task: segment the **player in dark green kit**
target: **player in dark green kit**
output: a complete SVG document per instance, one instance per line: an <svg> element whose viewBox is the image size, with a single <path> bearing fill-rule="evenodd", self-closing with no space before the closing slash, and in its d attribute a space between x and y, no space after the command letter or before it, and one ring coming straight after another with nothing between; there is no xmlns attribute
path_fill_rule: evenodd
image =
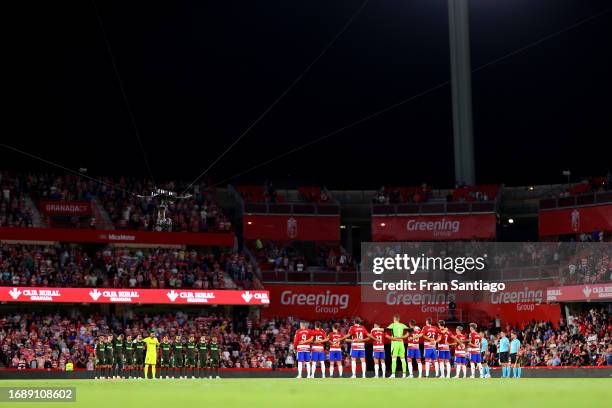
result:
<svg viewBox="0 0 612 408"><path fill-rule="evenodd" d="M196 347L195 338L192 334L184 345L185 361L185 369L186 373L185 377L187 378L187 373L191 372L191 379L195 378L196 354Z"/></svg>
<svg viewBox="0 0 612 408"><path fill-rule="evenodd" d="M199 378L205 378L207 369L208 359L208 343L205 336L202 336L197 344L198 361L197 362L198 364Z"/></svg>
<svg viewBox="0 0 612 408"><path fill-rule="evenodd" d="M172 363L171 356L172 346L169 340L168 336L164 336L160 345L161 353L161 358L160 365L161 369L160 378L162 378L165 376L166 379L170 378L170 368L172 367Z"/></svg>
<svg viewBox="0 0 612 408"><path fill-rule="evenodd" d="M184 378L184 372L183 368L184 364L184 354L183 356L184 346L180 335L177 335L172 345L173 353L173 363L175 378Z"/></svg>
<svg viewBox="0 0 612 408"><path fill-rule="evenodd" d="M95 345L95 358L96 356L95 365L95 379L99 379L103 378L103 374L105 362L105 337L100 335L98 341Z"/></svg>
<svg viewBox="0 0 612 408"><path fill-rule="evenodd" d="M122 378L123 374L124 364L124 338L123 334L119 334L114 342L115 360L114 374L115 378Z"/></svg>
<svg viewBox="0 0 612 408"><path fill-rule="evenodd" d="M216 378L220 378L219 375L220 351L216 336L213 336L210 343L208 347L209 353L208 357L210 373L209 378L213 378L213 373Z"/></svg>
<svg viewBox="0 0 612 408"><path fill-rule="evenodd" d="M114 372L113 374L113 369L115 365L114 346L113 334L107 336L107 340L105 344L105 362L107 375L107 378L113 378Z"/></svg>
<svg viewBox="0 0 612 408"><path fill-rule="evenodd" d="M142 335L139 334L134 342L134 363L135 367L134 378L143 378L144 359L145 345L142 338Z"/></svg>
<svg viewBox="0 0 612 408"><path fill-rule="evenodd" d="M132 378L132 372L134 364L134 346L132 336L127 336L124 345L124 374L125 378Z"/></svg>

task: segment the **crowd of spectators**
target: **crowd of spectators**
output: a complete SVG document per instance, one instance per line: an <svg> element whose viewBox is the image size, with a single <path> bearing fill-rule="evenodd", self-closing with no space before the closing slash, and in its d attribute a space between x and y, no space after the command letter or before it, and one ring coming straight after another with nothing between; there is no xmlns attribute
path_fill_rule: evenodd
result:
<svg viewBox="0 0 612 408"><path fill-rule="evenodd" d="M27 208L25 199L27 190L23 180L8 173L4 172L0 172L0 227L33 227L32 212Z"/></svg>
<svg viewBox="0 0 612 408"><path fill-rule="evenodd" d="M253 279L253 267L243 253L217 253L200 249L133 249L108 247L91 252L78 245L61 245L53 246L31 245L13 245L5 244L0 247L0 286L100 287L167 288L223 289L225 284L224 274L229 274L238 287L251 288Z"/></svg>
<svg viewBox="0 0 612 408"><path fill-rule="evenodd" d="M338 245L318 245L316 249L316 255L309 258L301 251L289 242L281 242L269 241L263 242L258 239L255 243L254 254L258 260L261 269L265 271L286 272L303 272L309 267L324 270L343 272L352 271L356 271L356 263L351 254Z"/></svg>
<svg viewBox="0 0 612 408"><path fill-rule="evenodd" d="M391 204L414 203L420 203L428 201L431 197L432 191L430 186L426 183L422 183L419 187L388 187L382 186L375 194L373 198L373 204Z"/></svg>
<svg viewBox="0 0 612 408"><path fill-rule="evenodd" d="M161 230L157 225L159 202L154 198L142 198L138 196L149 196L154 187L180 192L181 184L174 182L168 182L155 186L150 181L124 178L115 179L104 177L96 181L74 175L32 174L16 174L1 172L0 177L0 185L2 189L2 197L0 203L0 226L32 226L32 215L25 206L25 197L30 197L35 204L42 200L65 201L89 201L97 197L108 214L115 228L120 229L149 230ZM192 197L176 201L168 206L167 217L172 219L172 231L204 232L209 231L227 231L232 229L231 223L215 203L214 190L205 183L199 183L192 186L189 191ZM85 228L95 228L100 220L93 215L86 217L73 217L66 220L60 217L59 223L62 227ZM43 221L48 225L53 225L55 218L42 215Z"/></svg>

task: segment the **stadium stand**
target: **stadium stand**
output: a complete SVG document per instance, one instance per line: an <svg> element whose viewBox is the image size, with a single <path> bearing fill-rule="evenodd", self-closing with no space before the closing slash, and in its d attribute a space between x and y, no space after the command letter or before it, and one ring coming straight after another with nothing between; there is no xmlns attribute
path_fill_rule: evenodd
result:
<svg viewBox="0 0 612 408"><path fill-rule="evenodd" d="M173 288L223 289L225 284L225 275L229 276L238 287L252 288L254 274L253 267L243 253L233 252L223 252L199 249L136 249L107 247L96 251L90 251L76 245L43 246L39 245L15 245L3 244L0 250L0 286L78 287Z"/></svg>

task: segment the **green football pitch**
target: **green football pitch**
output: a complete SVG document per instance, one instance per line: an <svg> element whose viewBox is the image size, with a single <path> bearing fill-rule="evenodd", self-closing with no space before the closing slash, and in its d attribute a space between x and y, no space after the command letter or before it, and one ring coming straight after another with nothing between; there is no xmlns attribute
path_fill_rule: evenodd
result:
<svg viewBox="0 0 612 408"><path fill-rule="evenodd" d="M483 407L605 407L612 407L612 379L440 379L237 379L195 380L190 379L156 380L34 380L28 381L6 380L0 381L0 387L76 387L76 402L30 403L0 402L0 407L9 406L18 408L37 407L129 408L146 407L164 408L195 407L241 408L254 407L274 408L279 407L408 407L412 406Z"/></svg>

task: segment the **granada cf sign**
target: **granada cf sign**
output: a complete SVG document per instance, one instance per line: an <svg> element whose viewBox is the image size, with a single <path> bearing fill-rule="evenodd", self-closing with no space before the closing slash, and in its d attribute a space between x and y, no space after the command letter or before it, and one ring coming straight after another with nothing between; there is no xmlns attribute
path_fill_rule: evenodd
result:
<svg viewBox="0 0 612 408"><path fill-rule="evenodd" d="M482 239L492 239L496 237L496 214L467 214L465 215L426 215L382 216L372 216L372 240L377 241L425 241L448 240L467 240L475 238Z"/></svg>
<svg viewBox="0 0 612 408"><path fill-rule="evenodd" d="M283 241L297 240L310 241L340 241L340 217L336 215L319 215L309 216L303 215L299 216L295 215L244 215L243 222L244 238L249 239L278 240Z"/></svg>
<svg viewBox="0 0 612 408"><path fill-rule="evenodd" d="M41 201L39 207L44 214L54 216L88 216L92 214L92 207L90 202L72 201Z"/></svg>
<svg viewBox="0 0 612 408"><path fill-rule="evenodd" d="M580 207L564 209L541 210L539 213L539 236L554 236L566 234L591 233L595 231L612 231L612 205L603 205L599 206Z"/></svg>
<svg viewBox="0 0 612 408"><path fill-rule="evenodd" d="M11 302L80 303L130 303L153 304L214 304L237 305L266 305L270 303L268 291L258 290L254 291L242 290L196 290L174 289L148 289L126 288L62 288L40 287L0 287L0 302Z"/></svg>

